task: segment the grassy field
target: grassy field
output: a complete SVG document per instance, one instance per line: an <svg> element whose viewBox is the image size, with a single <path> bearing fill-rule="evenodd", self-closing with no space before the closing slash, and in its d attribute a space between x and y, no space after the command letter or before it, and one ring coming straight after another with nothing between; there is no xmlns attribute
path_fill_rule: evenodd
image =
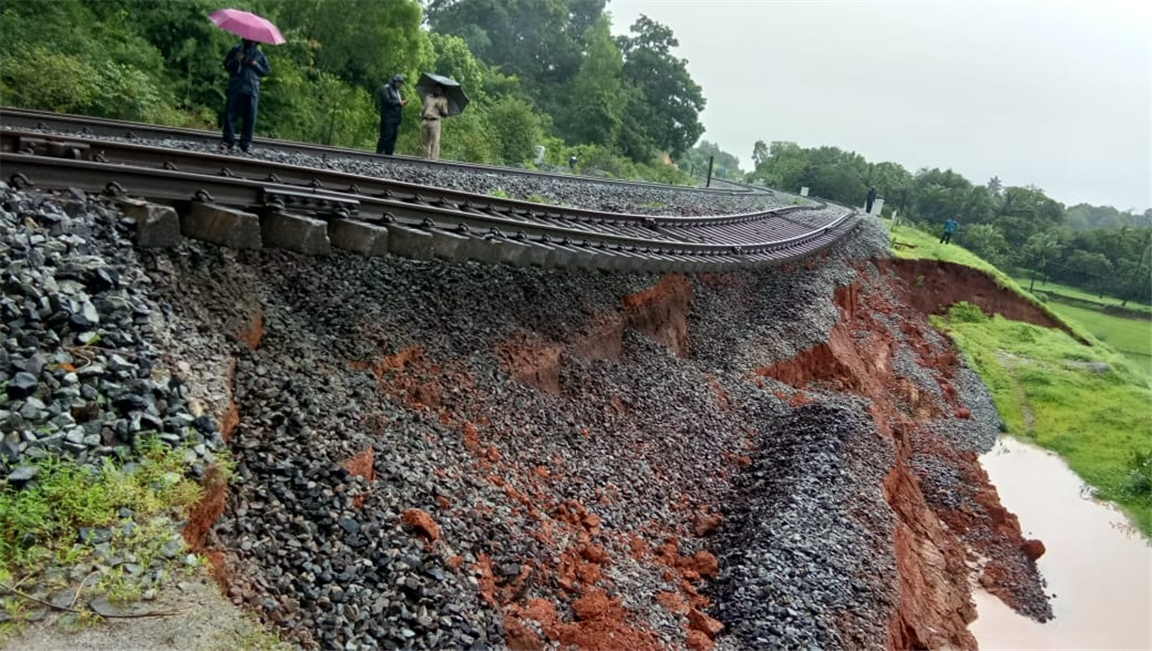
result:
<svg viewBox="0 0 1152 651"><path fill-rule="evenodd" d="M1062 331L982 315L977 308L953 308L950 318L933 318L937 325L949 332L987 384L1009 433L1036 443L1061 455L1078 475L1098 491L1098 497L1120 504L1145 536L1152 536L1152 477L1147 460L1152 456L1152 394L1147 377L1135 371L1122 357L1104 347L1084 347Z"/></svg>
<svg viewBox="0 0 1152 651"><path fill-rule="evenodd" d="M893 250L895 257L937 259L985 270L1001 286L1016 292L1067 324L1093 346L1081 344L1062 331L983 315L978 308L966 304L952 310L950 318L933 318L936 326L948 332L987 384L1009 433L1036 443L1061 455L1082 479L1097 490L1098 497L1115 502L1129 514L1144 536L1152 537L1152 384L1149 367L1152 356L1152 324L1146 321L1113 317L1100 312L1037 300L1006 274L958 245L940 245L937 238L909 227L892 228Z"/></svg>
<svg viewBox="0 0 1152 651"><path fill-rule="evenodd" d="M1066 321L1074 321L1093 334L1096 339L1104 342L1127 357L1143 372L1152 377L1152 321L1119 317L1094 310L1053 302L1047 306Z"/></svg>
<svg viewBox="0 0 1152 651"><path fill-rule="evenodd" d="M1096 303L1107 306L1122 306L1123 300L1109 296L1102 297L1074 287L1053 282L1042 283L1039 277L1034 286L1034 291L1051 294L1059 294L1071 298ZM1152 306L1134 301L1129 301L1125 307L1130 310L1148 313L1152 313ZM1028 287L1032 279L1017 277L1016 282L1022 287Z"/></svg>

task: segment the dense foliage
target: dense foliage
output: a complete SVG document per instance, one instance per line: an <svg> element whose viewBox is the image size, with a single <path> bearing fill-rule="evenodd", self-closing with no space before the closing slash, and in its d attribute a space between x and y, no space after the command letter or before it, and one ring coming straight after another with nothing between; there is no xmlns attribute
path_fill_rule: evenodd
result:
<svg viewBox="0 0 1152 651"><path fill-rule="evenodd" d="M688 183L691 179L662 163L662 154L682 155L704 131L697 118L705 103L700 89L671 50L678 45L670 29L643 17L628 38L612 38L604 0L267 0L238 0L230 5L264 15L280 26L289 43L263 47L274 71L264 82L257 130L260 135L363 148L374 147L379 122L375 100L380 85L399 71L410 79L405 93L412 101L405 112L398 152L417 153L419 102L413 83L421 71L434 71L460 80L473 101L465 114L444 124L442 154L445 158L517 165L533 162L540 144L547 146L546 163L565 166L575 154L581 170ZM215 0L1 0L0 27L6 53L0 60L0 102L9 105L204 128L218 128L227 83L221 60L238 38L211 25L206 15L223 5Z"/></svg>
<svg viewBox="0 0 1152 651"><path fill-rule="evenodd" d="M871 186L886 200L883 209L886 216L898 215L901 222L918 224L939 234L943 222L952 216L962 225L953 240L1003 269L1047 281L1055 281L1102 295L1152 304L1152 208L1140 214L1084 204L1067 207L1049 197L1038 187L1004 187L997 177L980 186L951 170L922 169L914 174L894 162L869 163L862 155L832 147L802 148L793 142L756 142L752 151L755 168L748 178L791 193L807 186L812 195L849 205L862 205Z"/></svg>

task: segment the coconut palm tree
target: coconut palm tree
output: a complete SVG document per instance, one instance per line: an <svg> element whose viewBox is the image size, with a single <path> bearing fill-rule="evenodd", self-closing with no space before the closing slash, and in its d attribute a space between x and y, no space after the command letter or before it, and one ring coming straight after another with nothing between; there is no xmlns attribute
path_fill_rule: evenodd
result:
<svg viewBox="0 0 1152 651"><path fill-rule="evenodd" d="M1044 271L1047 278L1047 267L1050 261L1063 247L1057 234L1052 231L1044 231L1030 236L1025 246L1025 252L1029 259L1034 262L1033 267L1033 274L1030 282L1029 291L1033 291L1036 277L1039 271Z"/></svg>

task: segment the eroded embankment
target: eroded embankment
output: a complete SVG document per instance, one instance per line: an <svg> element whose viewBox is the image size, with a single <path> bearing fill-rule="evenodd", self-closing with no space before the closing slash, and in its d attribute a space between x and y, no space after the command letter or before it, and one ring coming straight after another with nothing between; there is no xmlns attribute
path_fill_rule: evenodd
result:
<svg viewBox="0 0 1152 651"><path fill-rule="evenodd" d="M988 314L999 314L1010 320L1021 321L1044 327L1062 330L1080 342L1088 344L1069 328L1037 304L1024 299L1019 294L999 286L989 275L978 269L945 261L921 259L891 259L880 263L886 268L890 267L906 284L908 302L924 314L939 314L951 306L963 301L975 304Z"/></svg>
<svg viewBox="0 0 1152 651"><path fill-rule="evenodd" d="M239 464L225 512L209 538L230 594L311 647L396 644L420 648L467 648L480 643L528 650L556 643L584 648L974 646L964 626L971 617L963 546L945 523L952 510L971 515L978 530L989 504L923 494L921 486L955 487L996 420L978 382L905 299L900 284L861 260L879 253L888 237L869 222L831 255L798 268L687 278L630 276L352 258L307 259L280 251L220 256L197 244L192 255L160 254L155 273L186 333L173 354L202 355L218 332L251 334L259 321L264 337L235 337L231 345L238 420L231 443ZM936 454L926 439L970 456Z"/></svg>

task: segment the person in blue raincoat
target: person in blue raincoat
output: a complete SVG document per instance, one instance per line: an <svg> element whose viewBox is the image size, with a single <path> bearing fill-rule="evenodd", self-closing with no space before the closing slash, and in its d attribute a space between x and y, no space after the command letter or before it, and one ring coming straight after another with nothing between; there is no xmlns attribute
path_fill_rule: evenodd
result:
<svg viewBox="0 0 1152 651"><path fill-rule="evenodd" d="M945 222L942 236L940 242L945 244L950 243L954 233L958 228L958 223L954 218L950 218Z"/></svg>
<svg viewBox="0 0 1152 651"><path fill-rule="evenodd" d="M239 142L240 148L245 152L250 151L255 125L261 79L271 73L268 60L255 41L245 39L240 43L231 49L224 61L224 67L230 74L225 111L223 133L223 146L232 149L235 144L235 121L238 116L244 123Z"/></svg>

